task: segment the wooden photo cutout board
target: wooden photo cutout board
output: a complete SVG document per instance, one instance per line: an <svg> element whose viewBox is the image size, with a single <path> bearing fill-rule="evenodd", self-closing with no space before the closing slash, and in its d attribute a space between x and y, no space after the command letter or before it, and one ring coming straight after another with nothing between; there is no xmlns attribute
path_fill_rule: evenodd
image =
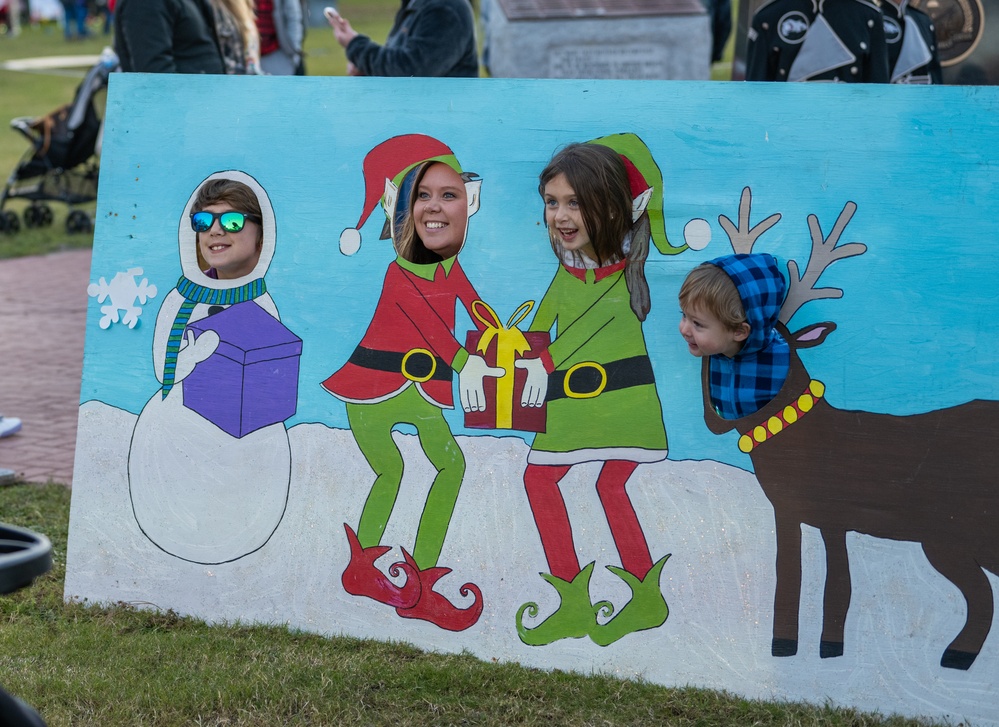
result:
<svg viewBox="0 0 999 727"><path fill-rule="evenodd" d="M429 650L468 651L482 658L724 690L751 698L825 701L866 710L999 724L994 691L999 645L990 631L999 552L997 297L994 258L999 92L984 88L710 83L150 76L114 75L110 84L91 280L65 598L150 605L210 620L276 623L324 634L403 640ZM704 261L746 251L773 255L788 291L776 326L791 359L777 398L752 415L723 420L708 397L709 377L680 334L679 289L688 272ZM560 263L549 240L538 174L571 141L608 146L625 164L633 204L627 258L592 269ZM433 211L424 246L461 251L441 262L416 260L406 247L406 209ZM207 211L208 232L194 232L191 213ZM218 202L217 187L245 193Z"/></svg>

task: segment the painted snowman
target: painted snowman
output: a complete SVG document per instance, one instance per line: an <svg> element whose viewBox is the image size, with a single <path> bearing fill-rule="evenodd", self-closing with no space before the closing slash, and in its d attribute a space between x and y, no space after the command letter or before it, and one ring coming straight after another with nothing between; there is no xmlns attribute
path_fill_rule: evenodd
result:
<svg viewBox="0 0 999 727"><path fill-rule="evenodd" d="M266 193L256 180L240 171L225 171L211 175L200 184L189 199L180 220L178 238L183 275L164 300L157 317L153 340L154 371L162 386L147 403L137 419L130 445L128 467L130 497L135 518L144 535L164 552L191 562L215 564L233 561L258 550L272 537L285 512L290 482L291 456L287 431L282 420L237 437L184 404L184 380L215 352L220 342L218 334L203 327L199 336L187 327L239 303L251 301L279 321L278 311L262 280L273 256L276 230L273 210ZM215 279L210 261L199 263L198 235L192 227L191 214L201 187L215 179L229 179L246 185L259 201L262 240L257 242L260 257L250 273L234 279ZM223 220L211 220L212 229L219 232Z"/></svg>

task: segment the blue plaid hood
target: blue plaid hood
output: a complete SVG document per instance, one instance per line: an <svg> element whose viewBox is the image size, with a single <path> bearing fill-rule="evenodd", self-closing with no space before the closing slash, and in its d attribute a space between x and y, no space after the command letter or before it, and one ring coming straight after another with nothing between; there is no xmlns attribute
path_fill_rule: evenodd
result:
<svg viewBox="0 0 999 727"><path fill-rule="evenodd" d="M774 328L786 291L786 286L775 257L765 253L751 254L736 254L717 258L708 262L723 270L734 283L739 294L751 331L737 357L753 354L762 350L775 338L781 336Z"/></svg>
<svg viewBox="0 0 999 727"><path fill-rule="evenodd" d="M741 350L732 359L720 354L709 357L710 393L712 402L719 415L727 419L740 418L754 413L771 401L781 388L788 372L790 359L789 345L774 327L787 289L775 258L768 254L735 254L708 261L723 270L733 281L741 299L751 331Z"/></svg>

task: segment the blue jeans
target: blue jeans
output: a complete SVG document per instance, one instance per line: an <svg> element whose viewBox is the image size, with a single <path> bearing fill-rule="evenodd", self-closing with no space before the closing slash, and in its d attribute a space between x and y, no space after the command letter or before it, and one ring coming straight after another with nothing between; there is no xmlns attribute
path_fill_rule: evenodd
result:
<svg viewBox="0 0 999 727"><path fill-rule="evenodd" d="M65 38L68 40L73 37L71 26L75 24L77 37L83 37L89 34L86 26L87 10L87 5L86 0L62 0L62 4L65 12L64 31Z"/></svg>

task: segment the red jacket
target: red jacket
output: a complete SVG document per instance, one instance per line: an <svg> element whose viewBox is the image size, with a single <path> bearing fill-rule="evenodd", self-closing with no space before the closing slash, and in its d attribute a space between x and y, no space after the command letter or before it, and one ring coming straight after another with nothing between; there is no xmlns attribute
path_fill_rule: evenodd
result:
<svg viewBox="0 0 999 727"><path fill-rule="evenodd" d="M442 408L453 408L452 371L460 370L468 356L454 335L456 302L460 301L471 316L471 304L479 297L455 258L448 271L443 263L428 265L406 265L414 270L404 269L396 260L387 269L380 298L368 329L348 362L321 384L327 391L341 400L354 403L373 403L391 398L410 385L415 384L425 399ZM433 276L432 281L412 271L417 270Z"/></svg>

